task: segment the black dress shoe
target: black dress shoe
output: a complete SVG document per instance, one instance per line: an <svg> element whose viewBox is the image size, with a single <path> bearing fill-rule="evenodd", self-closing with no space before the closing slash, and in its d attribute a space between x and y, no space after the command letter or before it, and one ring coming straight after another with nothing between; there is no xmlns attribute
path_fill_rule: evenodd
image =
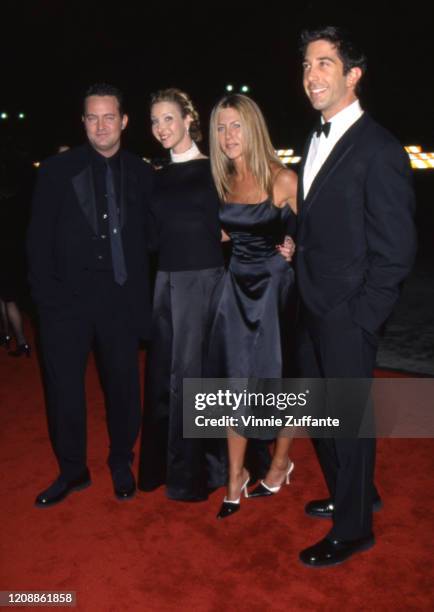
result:
<svg viewBox="0 0 434 612"><path fill-rule="evenodd" d="M316 544L302 551L299 556L301 562L310 567L324 567L336 565L342 563L355 554L370 549L375 543L374 535L364 538L346 542L325 538Z"/></svg>
<svg viewBox="0 0 434 612"><path fill-rule="evenodd" d="M334 509L334 505L331 499L327 498L328 499L314 500L308 503L305 507L305 513L311 516L319 518L331 518L333 514ZM379 511L383 506L382 499L378 496L373 500L373 511Z"/></svg>
<svg viewBox="0 0 434 612"><path fill-rule="evenodd" d="M125 500L134 497L136 490L136 484L134 476L129 466L123 466L121 467L113 468L111 471L115 495L118 500Z"/></svg>
<svg viewBox="0 0 434 612"><path fill-rule="evenodd" d="M38 495L35 501L35 506L40 507L48 507L61 502L72 492L84 489L91 485L90 475L87 468L77 479L67 481L63 476L59 476L49 487Z"/></svg>
<svg viewBox="0 0 434 612"><path fill-rule="evenodd" d="M26 344L20 344L15 350L7 352L10 357L21 357L22 355L26 355L26 357L30 358L31 354L31 349L30 345Z"/></svg>
<svg viewBox="0 0 434 612"><path fill-rule="evenodd" d="M0 334L0 346L4 346L6 349L7 350L9 349L12 338L7 334Z"/></svg>

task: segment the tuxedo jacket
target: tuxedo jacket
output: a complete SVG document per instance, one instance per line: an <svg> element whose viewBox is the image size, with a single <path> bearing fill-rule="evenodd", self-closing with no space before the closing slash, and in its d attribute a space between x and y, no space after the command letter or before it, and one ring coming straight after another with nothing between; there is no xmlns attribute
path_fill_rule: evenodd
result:
<svg viewBox="0 0 434 612"><path fill-rule="evenodd" d="M389 315L398 297L401 283L409 273L415 256L416 244L413 216L415 207L410 166L408 156L398 141L365 112L347 131L337 143L316 176L306 197L303 192L303 172L311 137L307 141L299 175L297 248L296 267L300 297L305 310L320 320L343 303L347 304L353 322L372 334L376 334Z"/></svg>
<svg viewBox="0 0 434 612"><path fill-rule="evenodd" d="M89 279L94 253L94 241L98 234L97 215L90 146L86 144L48 159L40 165L32 206L32 216L29 228L27 244L29 267L29 278L33 298L41 312L62 310L77 302L89 286ZM128 277L122 288L129 321L137 330L139 335L146 337L150 323L150 295L148 261L149 198L152 184L152 169L137 156L121 150L121 185L119 203L121 234Z"/></svg>

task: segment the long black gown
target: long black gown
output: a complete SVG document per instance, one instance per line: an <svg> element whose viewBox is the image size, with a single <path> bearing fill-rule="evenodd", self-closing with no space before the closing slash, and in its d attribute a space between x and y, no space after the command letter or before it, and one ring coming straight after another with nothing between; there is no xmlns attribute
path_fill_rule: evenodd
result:
<svg viewBox="0 0 434 612"><path fill-rule="evenodd" d="M204 375L204 362L210 325L210 304L224 274L219 216L219 202L212 178L209 159L198 159L187 162L171 164L156 173L154 191L152 201L158 239L158 267L154 297L152 335L146 370L145 400L138 483L140 489L150 491L165 483L168 497L178 500L199 501L207 498L209 490L224 485L227 479L226 448L223 440L183 439L182 383L184 377L198 378Z"/></svg>
<svg viewBox="0 0 434 612"><path fill-rule="evenodd" d="M214 317L210 343L210 361L212 369L220 368L220 376L230 378L253 379L260 378L279 378L290 373L292 351L290 344L291 330L294 320L294 268L276 251L276 245L282 242L284 234L292 233L295 217L287 206L280 209L268 200L255 205L235 203L222 204L220 215L222 227L230 236L232 243L232 254Z"/></svg>

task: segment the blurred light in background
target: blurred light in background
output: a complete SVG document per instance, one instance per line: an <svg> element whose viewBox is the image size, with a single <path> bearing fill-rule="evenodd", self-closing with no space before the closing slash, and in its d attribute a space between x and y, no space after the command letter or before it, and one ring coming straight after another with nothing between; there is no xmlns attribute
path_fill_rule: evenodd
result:
<svg viewBox="0 0 434 612"><path fill-rule="evenodd" d="M296 164L300 162L301 158L300 156L294 156L294 150L292 149L281 149L276 151L277 156L279 157L282 163L286 165L291 164Z"/></svg>
<svg viewBox="0 0 434 612"><path fill-rule="evenodd" d="M422 151L422 147L418 145L413 145L404 147L409 156L411 165L413 169L434 169L434 152L427 153ZM300 156L294 156L294 149L281 149L276 151L276 153L282 162L287 165L290 164L296 164L300 162L301 158Z"/></svg>
<svg viewBox="0 0 434 612"><path fill-rule="evenodd" d="M421 146L417 145L412 145L410 146L406 146L405 149L409 156L412 168L415 169L434 169L434 152L427 153L423 152Z"/></svg>

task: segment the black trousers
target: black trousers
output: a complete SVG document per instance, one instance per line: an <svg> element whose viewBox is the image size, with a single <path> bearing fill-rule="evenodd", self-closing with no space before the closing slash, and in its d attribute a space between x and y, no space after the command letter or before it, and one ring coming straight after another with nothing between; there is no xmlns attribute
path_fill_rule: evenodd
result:
<svg viewBox="0 0 434 612"><path fill-rule="evenodd" d="M95 348L98 367L105 398L107 422L110 444L108 463L113 468L130 463L133 458L132 450L138 434L140 423L140 394L138 364L138 339L136 331L129 321L124 289L114 283L112 273L107 270L92 273L85 291L61 308L48 310L40 312L40 340L44 373L48 422L51 441L63 476L67 479L73 479L87 467L87 433L86 420L85 375L89 354Z"/></svg>
<svg viewBox="0 0 434 612"><path fill-rule="evenodd" d="M343 540L352 540L369 536L372 532L372 502L375 494L374 475L376 442L374 438L347 438L321 439L313 439L314 445L330 494L335 506L332 529L328 537ZM377 349L377 338L354 324L351 319L347 304L343 303L328 316L321 320L315 319L306 313L302 313L297 345L297 355L301 376L308 378L354 378L367 379L372 377ZM327 412L344 414L346 409L351 410L355 407L349 402L348 406L341 405L335 409L330 405ZM333 402L333 385L332 392L328 394L327 402ZM362 415L352 414L355 424ZM340 402L345 401L339 391L335 397L340 396Z"/></svg>

